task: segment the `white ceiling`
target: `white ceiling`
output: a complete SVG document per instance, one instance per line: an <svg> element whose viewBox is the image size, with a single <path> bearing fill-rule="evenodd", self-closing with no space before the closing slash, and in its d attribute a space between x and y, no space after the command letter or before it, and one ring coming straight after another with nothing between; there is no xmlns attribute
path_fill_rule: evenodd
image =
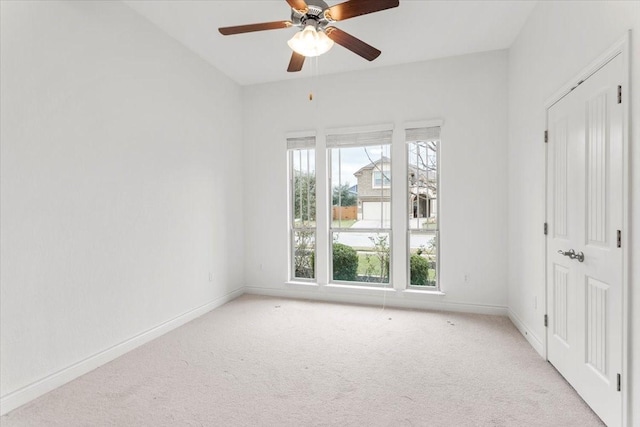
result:
<svg viewBox="0 0 640 427"><path fill-rule="evenodd" d="M307 59L301 72L289 74L286 70L292 52L285 42L296 32L296 28L281 29L228 36L223 36L217 31L219 27L290 19L290 9L285 0L224 1L220 0L122 0L128 5L241 85L247 85L315 75L366 69L478 52L509 48L535 5L535 1L510 0L494 1L480 0L466 1L400 0L399 7L338 22L334 25L381 50L382 55L370 63L337 44L326 54L319 57L315 68L313 59ZM331 6L342 1L326 1Z"/></svg>

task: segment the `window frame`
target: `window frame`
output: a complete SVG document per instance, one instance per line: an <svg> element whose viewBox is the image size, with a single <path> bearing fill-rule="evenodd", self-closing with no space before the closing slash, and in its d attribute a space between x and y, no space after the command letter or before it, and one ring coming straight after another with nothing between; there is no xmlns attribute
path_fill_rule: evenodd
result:
<svg viewBox="0 0 640 427"><path fill-rule="evenodd" d="M432 200L436 200L436 229L425 231L411 228L411 219L407 220L406 241L406 254L407 258L406 263L406 289L413 291L436 292L441 292L441 252L440 248L441 237L439 211L439 206L441 183L441 146L440 125L434 126L414 126L405 128L405 162L407 169L407 179L409 176L411 164L410 161L410 144L414 144L421 140L407 140L406 133L407 129L434 128L438 128L438 137L429 140L436 140L436 186L437 190L435 199L428 199L427 205L430 205ZM434 286L424 285L415 285L411 284L411 239L412 235L433 235L435 242L435 268L436 274ZM412 204L407 200L406 207L408 210L406 214L408 219L412 213ZM408 178L406 189L408 200L411 194L410 187L412 186Z"/></svg>
<svg viewBox="0 0 640 427"><path fill-rule="evenodd" d="M314 143L296 147L289 146L289 141L296 138L287 138L288 145L286 150L287 154L288 172L288 219L289 237L288 252L289 276L288 280L291 282L300 282L314 284L318 282L317 253L317 243L318 225L317 216L318 202L317 179L317 155L316 140L315 136L308 136L305 138L312 138ZM313 149L313 173L316 180L315 191L315 213L314 226L309 226L295 227L295 205L296 201L295 188L295 162L294 155L299 152L303 151L307 151L307 168L310 169L312 163L309 160L309 151ZM312 267L313 277L309 278L301 277L296 277L296 264L295 260L296 252L296 233L300 232L311 232L313 237L313 256L314 262Z"/></svg>
<svg viewBox="0 0 640 427"><path fill-rule="evenodd" d="M365 135L369 132L386 131L390 132L389 141L379 143L359 143L333 145L327 144L326 150L327 168L328 173L327 178L329 198L328 211L329 216L328 239L328 269L329 273L328 284L361 288L369 287L378 289L393 288L393 242L392 219L393 193L392 189L393 163L392 157L393 147L393 126L380 126L369 129L355 129L351 128L347 131L343 132L337 130L327 132L327 135L334 135L340 138L352 133ZM388 192L390 207L389 211L388 228L359 228L355 230L351 228L333 227L332 211L333 207L332 198L332 192L334 187L333 172L334 161L331 150L349 148L382 147L380 146L388 146L388 171L390 175L390 185L374 189ZM388 282L369 282L340 280L334 279L333 255L334 241L334 235L340 233L362 233L381 234L389 236L387 242L389 250L388 255L389 259ZM357 205L359 210L363 208L359 199ZM385 222L381 218L381 225ZM353 138L358 141L358 137Z"/></svg>

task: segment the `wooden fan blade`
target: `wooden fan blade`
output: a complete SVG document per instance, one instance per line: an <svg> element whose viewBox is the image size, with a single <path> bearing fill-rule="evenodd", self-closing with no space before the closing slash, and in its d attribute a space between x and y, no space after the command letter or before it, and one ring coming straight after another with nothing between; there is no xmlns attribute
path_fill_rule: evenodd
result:
<svg viewBox="0 0 640 427"><path fill-rule="evenodd" d="M228 27L223 27L219 28L219 32L224 35L231 35L258 31L278 29L291 27L293 25L291 21L277 21L273 22L269 22L236 26Z"/></svg>
<svg viewBox="0 0 640 427"><path fill-rule="evenodd" d="M294 9L303 12L305 11L309 8L304 0L286 0L290 7Z"/></svg>
<svg viewBox="0 0 640 427"><path fill-rule="evenodd" d="M290 61L287 71L290 72L297 72L301 70L306 57L295 52L293 52Z"/></svg>
<svg viewBox="0 0 640 427"><path fill-rule="evenodd" d="M348 1L329 7L326 13L331 20L340 21L358 16L380 11L396 7L399 5L399 0L348 0Z"/></svg>
<svg viewBox="0 0 640 427"><path fill-rule="evenodd" d="M335 27L328 27L324 30L328 37L336 43L348 49L369 61L376 59L382 52L359 39Z"/></svg>

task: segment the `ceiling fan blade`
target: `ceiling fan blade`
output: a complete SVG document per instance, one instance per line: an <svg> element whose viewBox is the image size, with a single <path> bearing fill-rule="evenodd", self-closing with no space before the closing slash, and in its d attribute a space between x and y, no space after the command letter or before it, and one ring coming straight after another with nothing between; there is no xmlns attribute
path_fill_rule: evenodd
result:
<svg viewBox="0 0 640 427"><path fill-rule="evenodd" d="M329 7L326 13L331 20L340 21L358 16L380 11L396 7L399 5L399 0L348 0L348 1Z"/></svg>
<svg viewBox="0 0 640 427"><path fill-rule="evenodd" d="M228 27L223 27L219 28L219 32L224 35L231 35L258 31L278 29L291 27L293 25L291 21L276 21L272 22L268 22Z"/></svg>
<svg viewBox="0 0 640 427"><path fill-rule="evenodd" d="M296 10L303 12L307 10L308 8L306 2L303 0L286 0L290 7Z"/></svg>
<svg viewBox="0 0 640 427"><path fill-rule="evenodd" d="M303 66L305 60L305 56L299 54L293 51L287 71L290 72L297 72L301 70Z"/></svg>
<svg viewBox="0 0 640 427"><path fill-rule="evenodd" d="M335 27L328 27L324 30L328 37L336 43L348 49L366 59L369 61L376 59L382 52L359 39Z"/></svg>

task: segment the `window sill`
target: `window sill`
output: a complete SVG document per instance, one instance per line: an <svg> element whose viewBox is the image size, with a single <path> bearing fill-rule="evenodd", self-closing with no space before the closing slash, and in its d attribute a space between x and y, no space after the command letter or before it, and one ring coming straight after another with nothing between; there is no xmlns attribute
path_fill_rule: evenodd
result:
<svg viewBox="0 0 640 427"><path fill-rule="evenodd" d="M286 281L285 284L287 286L294 286L313 287L317 287L319 286L317 282L296 281L295 281Z"/></svg>
<svg viewBox="0 0 640 427"><path fill-rule="evenodd" d="M428 295L446 296L446 293L439 290L430 290L424 289L426 290L418 289L411 288L409 289L403 290L402 292L407 294Z"/></svg>
<svg viewBox="0 0 640 427"><path fill-rule="evenodd" d="M325 286L326 288L345 289L364 290L371 291L375 291L390 292L397 290L391 286L375 286L357 285L353 285L337 283L330 283Z"/></svg>
<svg viewBox="0 0 640 427"><path fill-rule="evenodd" d="M363 291L395 292L397 291L403 294L418 295L423 295L446 296L445 292L438 290L416 289L412 288L410 289L398 290L389 285L390 286L376 286L354 285L339 283L330 283L322 286L323 288L334 289L354 290ZM322 287L316 282L295 281L286 281L284 286L314 288L318 288Z"/></svg>

